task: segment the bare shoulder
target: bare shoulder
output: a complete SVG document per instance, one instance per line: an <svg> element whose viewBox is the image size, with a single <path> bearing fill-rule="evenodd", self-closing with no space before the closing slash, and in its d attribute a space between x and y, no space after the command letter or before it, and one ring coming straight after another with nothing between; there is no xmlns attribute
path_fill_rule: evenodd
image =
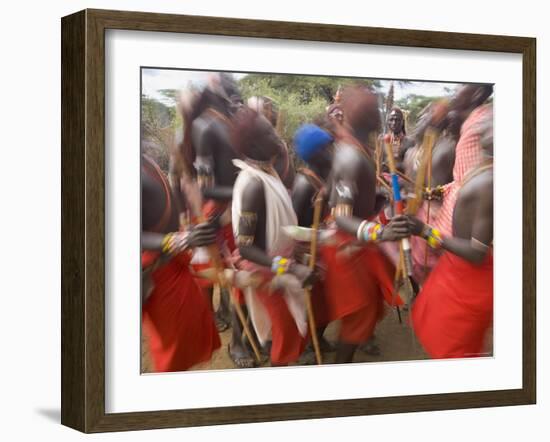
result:
<svg viewBox="0 0 550 442"><path fill-rule="evenodd" d="M339 178L354 179L360 173L364 158L362 154L358 150L351 146L346 144L340 144L335 151L333 166L334 177Z"/></svg>
<svg viewBox="0 0 550 442"><path fill-rule="evenodd" d="M247 182L242 194L242 202L243 206L248 205L253 201L257 201L258 199L263 200L264 194L263 184L261 180L256 178L252 178Z"/></svg>
<svg viewBox="0 0 550 442"><path fill-rule="evenodd" d="M298 172L295 177L292 188L292 193L294 193L300 191L302 192L308 189L311 185L307 177L302 173Z"/></svg>

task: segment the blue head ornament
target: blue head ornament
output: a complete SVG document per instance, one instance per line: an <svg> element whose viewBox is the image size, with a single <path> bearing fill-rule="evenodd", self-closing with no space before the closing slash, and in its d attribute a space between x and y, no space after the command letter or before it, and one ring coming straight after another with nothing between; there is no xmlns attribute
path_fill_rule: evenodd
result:
<svg viewBox="0 0 550 442"><path fill-rule="evenodd" d="M297 155L304 161L307 162L319 151L326 147L330 143L334 140L328 132L313 124L303 124L296 132L294 138L294 144Z"/></svg>

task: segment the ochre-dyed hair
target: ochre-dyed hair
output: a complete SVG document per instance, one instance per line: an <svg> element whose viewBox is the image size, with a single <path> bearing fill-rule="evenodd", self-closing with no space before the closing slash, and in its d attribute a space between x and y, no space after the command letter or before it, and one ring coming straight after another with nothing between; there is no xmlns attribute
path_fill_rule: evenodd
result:
<svg viewBox="0 0 550 442"><path fill-rule="evenodd" d="M430 125L439 129L443 129L447 127L449 122L447 117L450 109L449 105L449 101L445 99L440 99L432 104L430 111Z"/></svg>
<svg viewBox="0 0 550 442"><path fill-rule="evenodd" d="M342 99L341 103L345 121L355 129L360 129L371 131L379 130L381 125L381 119L378 107L378 98L374 92L364 86L348 86L342 92Z"/></svg>
<svg viewBox="0 0 550 442"><path fill-rule="evenodd" d="M263 116L256 111L247 107L243 107L235 115L233 121L232 140L234 148L239 154L258 161L267 161L279 154L282 146L270 122Z"/></svg>

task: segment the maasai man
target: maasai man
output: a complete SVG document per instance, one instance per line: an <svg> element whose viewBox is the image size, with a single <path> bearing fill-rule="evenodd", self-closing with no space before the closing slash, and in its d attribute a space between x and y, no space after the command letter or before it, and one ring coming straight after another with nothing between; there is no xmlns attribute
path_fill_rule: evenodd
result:
<svg viewBox="0 0 550 442"><path fill-rule="evenodd" d="M280 136L281 128L281 115L274 101L270 97L257 96L247 99L247 106L266 117L277 131ZM283 182L288 189L291 189L294 181L295 173L294 166L288 150L288 146L283 141L283 144L280 155L278 155L274 163L274 167Z"/></svg>
<svg viewBox="0 0 550 442"><path fill-rule="evenodd" d="M223 248L234 248L230 218L227 208L231 197L232 187L237 172L230 161L236 156L229 142L230 119L235 104L232 99L238 92L230 76L214 74L209 79L208 87L199 92L191 91L180 95L178 108L182 114L184 133L176 153L172 157L176 159L184 159L186 174L196 179L201 188L206 202L202 210L206 217L225 213L221 220L223 228L219 233L218 243ZM215 316L218 330L223 331L229 327L229 311L227 296L223 296ZM202 248L195 252L192 262L197 271L210 266L208 254ZM203 278L199 283L206 291L212 305L213 283ZM171 161L171 177L175 175L182 166L178 166L179 161ZM181 177L170 179L177 192L181 190Z"/></svg>
<svg viewBox="0 0 550 442"><path fill-rule="evenodd" d="M192 117L184 127L189 127L188 136L184 138L188 161L192 162L196 177L207 201L203 210L206 217L216 213L221 213L222 234L218 236L218 244L223 254L232 253L235 249L231 220L230 205L234 184L238 171L232 161L239 156L232 144L231 135L233 113L243 105L237 85L232 76L224 73L215 73L210 76L208 87L202 92L191 113ZM223 331L231 324L232 334L229 351L232 360L238 368L247 368L255 366L255 362L249 350L242 342L242 327L234 309L229 307L228 294L223 290L219 309L216 316L218 330ZM205 253L195 254L193 262L198 268L208 266L209 262ZM212 284L208 283L208 289L212 300ZM227 202L221 204L222 199Z"/></svg>
<svg viewBox="0 0 550 442"><path fill-rule="evenodd" d="M468 172L479 164L482 158L482 150L479 141L480 134L478 122L492 112L492 105L483 103L492 95L493 85L466 85L457 92L456 97L452 100L449 113L450 117L451 131L456 134L457 127L461 124L460 137L455 149L455 158L453 166L453 181L443 187L441 195L442 201L441 206L436 213L431 213L429 223L437 229L444 235L452 235L453 211L456 203L457 193L461 186L464 178ZM414 273L417 281L421 282L425 274L424 269L426 252L425 245L419 246L419 241L414 238L411 242ZM429 251L427 265L428 271L436 264L440 251ZM416 216L427 222L425 203L418 212Z"/></svg>
<svg viewBox="0 0 550 442"><path fill-rule="evenodd" d="M152 159L142 155L141 167L142 197L142 270L143 310L142 314L143 330L148 340L154 371L161 372L186 370L196 364L210 359L213 351L220 347L220 341L208 303L189 270L191 248L208 245L215 242L215 226L211 223L204 223L183 231L179 230L179 214L167 180L162 172ZM179 206L184 208L185 202L181 201Z"/></svg>
<svg viewBox="0 0 550 442"><path fill-rule="evenodd" d="M484 340L493 320L493 262L492 251L493 229L493 145L492 114L487 114L483 119L478 121L480 140L485 158L475 167L468 172L462 181L457 196L453 219L453 235L441 235L438 230L416 218L410 217L410 227L413 234L423 237L432 247L441 247L444 252L414 303L412 313L412 324L417 337L428 354L433 358L449 358L472 357L484 355Z"/></svg>
<svg viewBox="0 0 550 442"><path fill-rule="evenodd" d="M294 244L283 232L282 227L289 225L296 225L297 221L288 192L274 169L273 164L282 147L281 142L268 120L251 109L242 109L237 116L235 123L235 145L243 155L244 160L234 160L235 165L241 169L234 187L232 213L235 237L242 260L238 265L243 270L257 271L265 280L256 290L245 289L245 297L255 330L262 346L271 338L272 342L270 355L272 366L285 365L298 359L304 348L307 326L303 285L312 283L314 274L308 267L292 260Z"/></svg>
<svg viewBox="0 0 550 442"><path fill-rule="evenodd" d="M403 111L400 108L394 107L389 114L387 124L389 131L391 145L395 163L398 170L403 171L403 160L408 149L414 146L414 140L406 135L405 123ZM385 159L385 150L383 156Z"/></svg>
<svg viewBox="0 0 550 442"><path fill-rule="evenodd" d="M420 197L424 199L421 203L416 215L422 219L436 219L442 204L443 186L453 181L452 171L454 166L455 156L455 149L458 138L460 127L462 123L457 121L456 112L449 112L449 106L447 101L432 102L420 117L415 130L416 145L407 150L404 161L405 174L414 182L405 186L412 192L416 191L414 183L421 178L417 174L419 169L423 171L422 193ZM416 238L413 238L413 274L415 281L421 283L439 255L430 250ZM427 130L432 130L435 138L432 148L431 159L426 151L425 136ZM431 160L431 167L428 165ZM431 176L428 175L431 169Z"/></svg>
<svg viewBox="0 0 550 442"><path fill-rule="evenodd" d="M430 128L436 131L439 135L435 141L432 154L432 166L431 187L435 189L437 187L448 183L453 180L452 173L455 157L455 149L459 136L460 127L463 121L458 121L456 112L449 112L449 104L445 101L433 102L422 116L420 117L414 132L415 145L407 150L403 163L404 167L404 173L414 181L423 158L424 150L423 142L426 130ZM425 176L425 184L427 187L429 177Z"/></svg>
<svg viewBox="0 0 550 442"><path fill-rule="evenodd" d="M308 166L298 169L292 191L292 203L298 219L298 226L309 227L313 225L315 199L319 196L325 200L326 192L325 188L332 165L334 145L334 139L332 135L317 125L311 124L305 124L298 129L294 137L294 144L296 155ZM312 289L312 303L320 346L322 351L328 351L333 350L333 346L323 338L323 333L329 321L323 285L319 280ZM310 249L311 244L307 243L298 248L296 259L304 264L308 264ZM327 202L323 200L323 206L321 210L321 223L326 215Z"/></svg>
<svg viewBox="0 0 550 442"><path fill-rule="evenodd" d="M383 315L384 298L392 302L394 267L374 243L381 240L396 240L406 232L406 217L395 217L386 227L367 221L377 216L376 174L372 148L367 144L381 124L375 94L363 87L354 87L343 90L342 103L344 114L344 129L337 137L333 164L331 172L331 204L338 227L343 231L338 236L340 244L321 247L321 255L327 268L325 283L325 289L330 320L342 320L336 358L337 363L351 362L357 346L370 338L377 322Z"/></svg>

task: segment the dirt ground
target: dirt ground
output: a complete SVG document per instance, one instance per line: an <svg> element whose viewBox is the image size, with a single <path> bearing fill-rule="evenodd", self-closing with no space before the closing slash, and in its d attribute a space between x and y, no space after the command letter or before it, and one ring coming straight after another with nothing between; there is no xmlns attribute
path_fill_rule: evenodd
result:
<svg viewBox="0 0 550 442"><path fill-rule="evenodd" d="M375 342L380 349L380 355L376 356L368 354L361 348L357 351L354 358L354 362L368 362L399 361L426 359L428 358L414 337L409 327L404 324L407 319L407 314L402 312L403 324L399 323L397 316L395 312L389 312L385 317L378 325L375 334ZM215 352L211 361L193 367L194 370L224 369L231 369L235 367L228 355L227 346L229 342L231 330L228 329L220 334L222 342L221 348ZM339 323L336 321L329 326L325 332L324 336L330 342L335 342L338 335ZM334 362L334 352L322 354L324 364L330 364ZM261 366L270 366L268 361ZM299 363L294 365L304 365Z"/></svg>
<svg viewBox="0 0 550 442"><path fill-rule="evenodd" d="M356 352L353 362L372 362L418 360L428 358L413 334L411 329L408 325L408 315L407 311L401 311L402 323L399 322L397 312L387 307L386 315L376 328L374 342L380 349L380 354L375 356L367 353L360 347ZM209 362L200 364L190 370L232 369L236 368L230 358L227 349L232 329L228 329L220 334L222 345L214 354ZM142 336L142 373L152 372L152 366L148 354L146 337ZM330 342L335 342L338 336L339 324L337 321L329 325L323 336ZM323 364L330 364L334 362L334 353L323 353ZM268 360L261 366L269 366ZM217 304L217 292L214 299Z"/></svg>

